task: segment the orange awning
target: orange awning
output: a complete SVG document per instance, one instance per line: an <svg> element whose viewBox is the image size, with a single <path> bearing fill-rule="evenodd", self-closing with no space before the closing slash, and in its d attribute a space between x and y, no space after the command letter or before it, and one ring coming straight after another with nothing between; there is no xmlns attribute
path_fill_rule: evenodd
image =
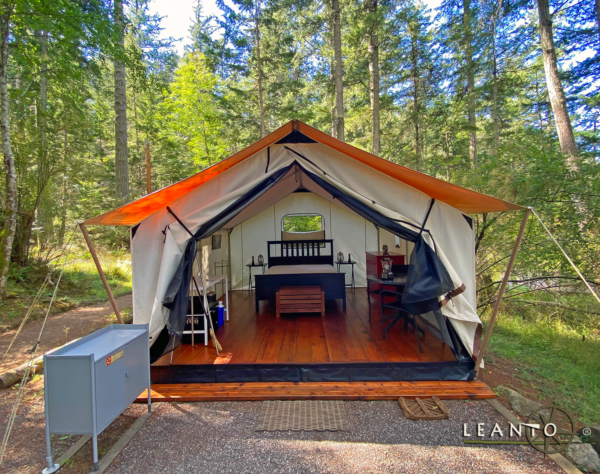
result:
<svg viewBox="0 0 600 474"><path fill-rule="evenodd" d="M137 200L101 215L85 221L85 225L133 226L209 180L284 137L296 129L316 141L328 146L426 194L435 199L446 203L464 213L493 212L511 210L522 210L524 207L458 186L396 164L349 145L299 121L293 120L241 151L203 171L172 185L152 193Z"/></svg>

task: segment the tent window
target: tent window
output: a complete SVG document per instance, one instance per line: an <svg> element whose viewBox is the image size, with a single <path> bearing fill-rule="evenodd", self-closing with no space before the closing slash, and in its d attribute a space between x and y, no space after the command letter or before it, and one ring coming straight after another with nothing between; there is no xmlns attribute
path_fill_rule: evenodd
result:
<svg viewBox="0 0 600 474"><path fill-rule="evenodd" d="M282 228L284 232L300 233L315 232L324 230L324 220L322 215L318 214L287 214L282 219Z"/></svg>

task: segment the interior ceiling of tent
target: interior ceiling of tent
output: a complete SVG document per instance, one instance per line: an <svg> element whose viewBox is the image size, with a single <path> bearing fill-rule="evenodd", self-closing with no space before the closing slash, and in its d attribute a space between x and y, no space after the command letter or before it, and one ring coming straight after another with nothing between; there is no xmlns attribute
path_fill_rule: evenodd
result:
<svg viewBox="0 0 600 474"><path fill-rule="evenodd" d="M150 194L114 210L85 221L87 225L100 225L133 226L214 177L224 172L270 145L290 143L320 143L340 152L422 192L434 199L442 201L466 214L526 209L524 207L449 183L380 158L334 138L297 120L293 120L245 149L205 170L179 182ZM295 180L293 184L288 180L293 189L289 192L279 189L282 198L299 187ZM241 212L232 222L242 222L247 212ZM321 196L332 201L332 196ZM261 204L253 203L250 208ZM315 185L323 193L327 194L319 187ZM257 206L254 213L260 210ZM315 190L310 191L320 194Z"/></svg>
<svg viewBox="0 0 600 474"><path fill-rule="evenodd" d="M346 205L339 201L334 199L332 195L324 190L307 176L300 167L290 169L283 178L279 182L226 223L222 228L226 229L230 229L234 227L271 206L272 204L281 200L292 193L303 190L309 191L339 206L349 209Z"/></svg>

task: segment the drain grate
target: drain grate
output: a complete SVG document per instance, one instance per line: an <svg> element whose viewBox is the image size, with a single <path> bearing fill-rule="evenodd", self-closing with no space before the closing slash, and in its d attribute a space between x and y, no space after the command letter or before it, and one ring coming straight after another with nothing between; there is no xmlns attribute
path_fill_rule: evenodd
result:
<svg viewBox="0 0 600 474"><path fill-rule="evenodd" d="M347 418L343 402L338 400L321 400L297 401L263 401L262 409L255 430L260 431L349 431Z"/></svg>

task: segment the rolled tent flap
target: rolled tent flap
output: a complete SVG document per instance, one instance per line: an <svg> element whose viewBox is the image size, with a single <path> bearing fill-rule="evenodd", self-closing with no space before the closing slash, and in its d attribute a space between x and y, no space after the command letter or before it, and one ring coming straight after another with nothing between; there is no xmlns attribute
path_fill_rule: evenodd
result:
<svg viewBox="0 0 600 474"><path fill-rule="evenodd" d="M191 283L193 264L196 253L196 243L203 238L210 235L221 228L225 223L231 219L247 206L253 202L282 179L294 164L277 170L250 190L232 204L200 226L186 244L186 248L175 273L168 287L162 302L170 311L167 327L169 334L169 341L163 353L164 354L174 350L181 344L188 308L188 289Z"/></svg>
<svg viewBox="0 0 600 474"><path fill-rule="evenodd" d="M170 310L167 326L169 337L168 343L162 354L165 354L174 350L181 344L183 333L185 326L188 307L189 303L188 296L188 289L190 286L193 268L193 263L196 252L196 239L190 238L187 245L176 272L168 288L163 302L164 306Z"/></svg>

